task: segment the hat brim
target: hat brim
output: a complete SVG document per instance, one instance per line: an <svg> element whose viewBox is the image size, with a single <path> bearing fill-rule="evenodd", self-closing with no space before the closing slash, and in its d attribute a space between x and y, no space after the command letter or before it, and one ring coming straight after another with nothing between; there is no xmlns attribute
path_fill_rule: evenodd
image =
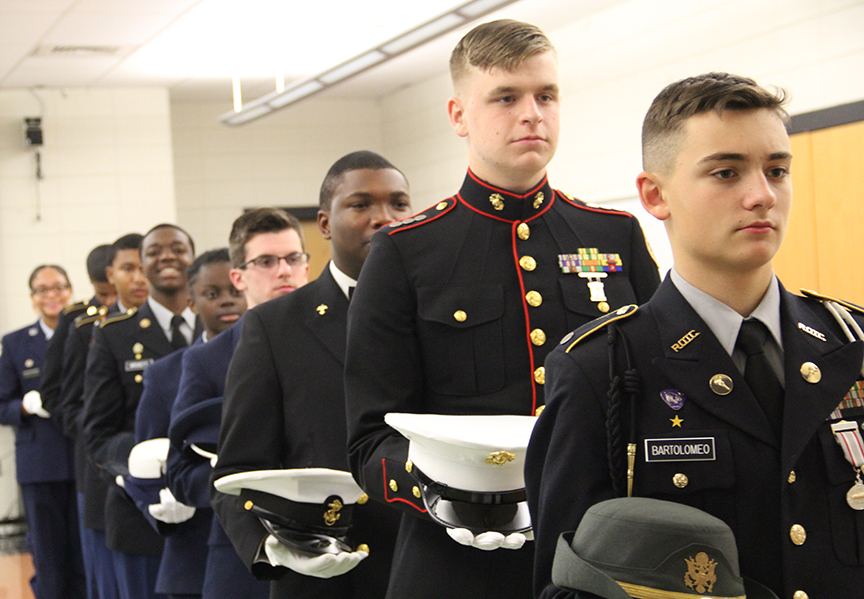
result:
<svg viewBox="0 0 864 599"><path fill-rule="evenodd" d="M322 468L302 468L300 469L270 470L261 470L237 473L222 477L214 482L215 488L221 492L233 495L239 495L242 489L247 489L265 492L295 501L308 502L319 502L334 494L339 495L345 504L354 504L364 493L348 472ZM310 489L314 490L310 496Z"/></svg>

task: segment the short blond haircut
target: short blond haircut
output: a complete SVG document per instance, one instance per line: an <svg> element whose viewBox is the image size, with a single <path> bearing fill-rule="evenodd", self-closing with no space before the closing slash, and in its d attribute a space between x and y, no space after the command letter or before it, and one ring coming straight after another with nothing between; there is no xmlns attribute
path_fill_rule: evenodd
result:
<svg viewBox="0 0 864 599"><path fill-rule="evenodd" d="M503 19L481 24L473 29L463 37L453 50L450 60L450 71L454 87L458 87L459 82L463 79L471 67L486 70L498 68L508 71L516 70L524 61L535 55L546 52L555 53L555 48L545 34L535 25L509 19Z"/></svg>

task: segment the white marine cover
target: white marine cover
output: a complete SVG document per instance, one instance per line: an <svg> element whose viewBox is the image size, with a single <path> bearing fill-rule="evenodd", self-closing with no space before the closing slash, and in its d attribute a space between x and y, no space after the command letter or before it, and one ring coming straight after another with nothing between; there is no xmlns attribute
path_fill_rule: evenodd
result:
<svg viewBox="0 0 864 599"><path fill-rule="evenodd" d="M521 489L525 487L523 471L528 443L537 418L532 416L502 415L447 415L396 413L387 413L384 421L409 439L409 460L428 477L451 487L467 491L496 493Z"/></svg>
<svg viewBox="0 0 864 599"><path fill-rule="evenodd" d="M239 495L242 489L258 490L296 502L305 503L323 503L329 496L337 495L342 498L343 505L354 504L364 493L354 480L351 473L323 468L302 468L299 469L262 470L237 473L225 476L215 481L214 485L217 490L226 494Z"/></svg>

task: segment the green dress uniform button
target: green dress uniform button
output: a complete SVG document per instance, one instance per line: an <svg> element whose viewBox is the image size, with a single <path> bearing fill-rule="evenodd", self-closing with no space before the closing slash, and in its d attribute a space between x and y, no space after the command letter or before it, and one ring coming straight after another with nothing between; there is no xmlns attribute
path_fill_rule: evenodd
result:
<svg viewBox="0 0 864 599"><path fill-rule="evenodd" d="M463 322L467 319L467 315L464 311L460 310L459 310L454 313L454 319L459 322Z"/></svg>
<svg viewBox="0 0 864 599"><path fill-rule="evenodd" d="M394 492L398 492L398 485L396 481L392 479L389 482L389 488Z"/></svg>
<svg viewBox="0 0 864 599"><path fill-rule="evenodd" d="M522 223L517 226L517 236L522 240L527 240L530 236L530 227L526 223Z"/></svg>
<svg viewBox="0 0 864 599"><path fill-rule="evenodd" d="M538 292L533 290L526 293L526 300L529 305L533 307L538 307L542 304L543 300L542 295Z"/></svg>
<svg viewBox="0 0 864 599"><path fill-rule="evenodd" d="M363 552L368 555L370 552L370 550L367 544L363 543L362 543L357 546L356 552L357 551Z"/></svg>
<svg viewBox="0 0 864 599"><path fill-rule="evenodd" d="M789 484L796 482L797 478L795 471L793 471L795 470L791 471L787 479Z"/></svg>
<svg viewBox="0 0 864 599"><path fill-rule="evenodd" d="M524 256L518 261L522 269L530 272L536 269L537 264L534 258L530 256Z"/></svg>
<svg viewBox="0 0 864 599"><path fill-rule="evenodd" d="M541 415L545 408L545 405L540 405L542 406L538 406L535 410L534 416L538 416L539 417Z"/></svg>
<svg viewBox="0 0 864 599"><path fill-rule="evenodd" d="M546 341L546 335L544 331L540 329L534 329L530 334L530 338L532 343L536 346L542 346Z"/></svg>
<svg viewBox="0 0 864 599"><path fill-rule="evenodd" d="M679 473L674 475L673 480L673 484L678 488L684 489L689 483L689 479L684 473Z"/></svg>
<svg viewBox="0 0 864 599"><path fill-rule="evenodd" d="M603 313L605 314L605 313L609 312L610 308L609 304L604 301L602 301L597 304L598 309Z"/></svg>
<svg viewBox="0 0 864 599"><path fill-rule="evenodd" d="M422 494L418 486L414 486L412 489L412 494L418 499L422 497Z"/></svg>
<svg viewBox="0 0 864 599"><path fill-rule="evenodd" d="M137 383L141 383L143 380L143 376L140 374L136 374L134 378L134 381Z"/></svg>
<svg viewBox="0 0 864 599"><path fill-rule="evenodd" d="M793 598L794 599L809 599L809 597L807 593L801 590L799 590L794 593Z"/></svg>
<svg viewBox="0 0 864 599"><path fill-rule="evenodd" d="M448 205L447 202L441 201L443 202L439 202L436 206L436 210L440 211L445 209Z"/></svg>
<svg viewBox="0 0 864 599"><path fill-rule="evenodd" d="M796 524L791 527L790 532L790 537L793 543L798 546L803 545L806 540L806 531L802 525Z"/></svg>
<svg viewBox="0 0 864 599"><path fill-rule="evenodd" d="M367 503L369 499L368 495L364 493L358 498L357 503L359 505L363 505Z"/></svg>
<svg viewBox="0 0 864 599"><path fill-rule="evenodd" d="M405 466L406 472L411 473L413 469L413 463L411 460L407 460Z"/></svg>
<svg viewBox="0 0 864 599"><path fill-rule="evenodd" d="M96 314L98 312L98 308L95 306L89 306L86 311L87 316L92 316Z"/></svg>

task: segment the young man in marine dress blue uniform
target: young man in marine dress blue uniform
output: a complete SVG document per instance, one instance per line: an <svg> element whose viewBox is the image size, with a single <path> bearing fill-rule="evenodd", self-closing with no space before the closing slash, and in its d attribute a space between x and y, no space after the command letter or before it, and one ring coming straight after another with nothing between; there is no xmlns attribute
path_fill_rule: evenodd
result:
<svg viewBox="0 0 864 599"><path fill-rule="evenodd" d="M783 239L793 197L789 170L792 159L782 92L768 92L750 79L722 73L711 73L672 83L656 97L643 123L643 171L636 180L643 206L666 225L675 266L652 299L643 307L632 306L569 334L547 360L547 407L536 424L528 451L526 482L537 546L535 595L559 598L575 596L551 583L552 561L560 533L574 530L591 504L625 494L680 502L703 510L727 522L736 537L742 575L766 585L783 599L860 597L864 588L864 485L860 485L861 452L845 455L840 443L861 445L862 401L859 381L862 375L861 309L812 295L801 297L784 291L773 271L772 260Z"/></svg>
<svg viewBox="0 0 864 599"><path fill-rule="evenodd" d="M389 598L490 597L524 597L530 595L533 546L521 535L449 533L429 518L407 459L408 441L383 421L387 412L533 415L544 405L544 358L567 331L621 305L648 301L660 279L638 223L630 214L588 206L551 188L545 170L557 147L559 128L559 79L555 50L542 31L531 25L507 20L478 25L461 40L450 58L455 94L447 104L453 130L467 141L469 171L459 192L418 215L390 224L376 234L349 310L346 367L346 391L350 466L356 480L372 498L404 511L388 592ZM593 260L600 262L589 280L574 271Z"/></svg>
<svg viewBox="0 0 864 599"><path fill-rule="evenodd" d="M28 548L32 554L35 572L31 585L37 599L85 598L86 592L75 495L73 443L63 433L59 422L43 407L39 390L42 367L48 341L53 335L61 313L73 295L65 271L57 265L42 265L33 270L29 280L32 303L40 318L36 323L5 335L0 348L0 424L15 426L15 451L17 480L21 490L28 527Z"/></svg>

